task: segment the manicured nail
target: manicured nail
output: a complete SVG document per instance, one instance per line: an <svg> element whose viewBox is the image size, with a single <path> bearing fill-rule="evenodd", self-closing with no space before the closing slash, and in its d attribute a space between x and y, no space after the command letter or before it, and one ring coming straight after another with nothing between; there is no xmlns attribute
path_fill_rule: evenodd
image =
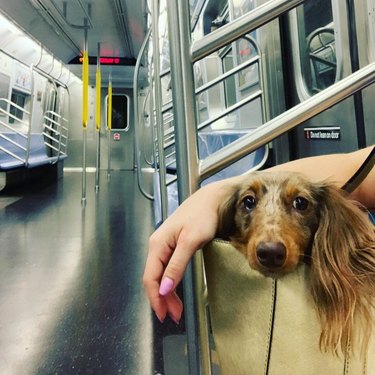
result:
<svg viewBox="0 0 375 375"><path fill-rule="evenodd" d="M157 317L160 322L163 323L165 319L165 315L163 316L159 316L157 313L156 315Z"/></svg>
<svg viewBox="0 0 375 375"><path fill-rule="evenodd" d="M178 320L180 319L175 318L170 312L169 314L170 318L178 325L180 321Z"/></svg>
<svg viewBox="0 0 375 375"><path fill-rule="evenodd" d="M164 296L168 294L173 290L174 282L173 280L167 277L165 277L162 281L159 290L159 294L162 296Z"/></svg>

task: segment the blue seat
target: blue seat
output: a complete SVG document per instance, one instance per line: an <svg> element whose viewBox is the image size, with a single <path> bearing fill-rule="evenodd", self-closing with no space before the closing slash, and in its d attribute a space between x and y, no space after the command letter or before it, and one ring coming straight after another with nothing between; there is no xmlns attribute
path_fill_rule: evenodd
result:
<svg viewBox="0 0 375 375"><path fill-rule="evenodd" d="M23 167L32 168L47 164L54 164L57 160L66 158L66 155L54 156L48 156L46 147L43 136L42 134L30 134L30 148L29 157L26 164L26 151L22 148L28 148L27 147L27 140L19 134L7 132L7 133L0 133L0 147L7 150L21 159L20 160L8 153L0 149L0 171L7 171ZM9 139L23 147L20 147L9 141Z"/></svg>

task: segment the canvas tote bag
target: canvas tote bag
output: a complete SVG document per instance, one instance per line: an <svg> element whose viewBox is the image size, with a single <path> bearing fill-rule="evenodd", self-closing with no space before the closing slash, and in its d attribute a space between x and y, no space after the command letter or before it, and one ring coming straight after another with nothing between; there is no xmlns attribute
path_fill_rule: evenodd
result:
<svg viewBox="0 0 375 375"><path fill-rule="evenodd" d="M349 350L339 357L321 352L319 346L320 326L309 289L309 266L301 265L292 273L284 276L276 281L266 277L251 269L243 256L227 242L215 239L203 249L207 283L208 299L212 330L216 351L219 357L220 371L222 375L369 375L375 375L375 341L373 336L367 353L361 358Z"/></svg>

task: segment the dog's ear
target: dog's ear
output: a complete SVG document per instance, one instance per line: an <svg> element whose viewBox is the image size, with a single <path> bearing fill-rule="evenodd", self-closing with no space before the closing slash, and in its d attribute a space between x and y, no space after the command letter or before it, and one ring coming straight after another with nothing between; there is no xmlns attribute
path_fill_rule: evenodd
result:
<svg viewBox="0 0 375 375"><path fill-rule="evenodd" d="M240 186L235 186L228 190L227 198L220 204L218 212L219 216L218 228L217 229L216 236L223 239L228 240L236 231L235 217L237 202L238 201Z"/></svg>
<svg viewBox="0 0 375 375"><path fill-rule="evenodd" d="M374 228L359 207L344 197L341 191L332 185L322 185L320 189L320 215L319 226L314 238L312 254L312 291L322 325L321 347L326 350L336 352L340 348L344 351L353 332L353 325L359 315L364 329L362 344L366 345L370 337L371 319L375 286L375 243Z"/></svg>

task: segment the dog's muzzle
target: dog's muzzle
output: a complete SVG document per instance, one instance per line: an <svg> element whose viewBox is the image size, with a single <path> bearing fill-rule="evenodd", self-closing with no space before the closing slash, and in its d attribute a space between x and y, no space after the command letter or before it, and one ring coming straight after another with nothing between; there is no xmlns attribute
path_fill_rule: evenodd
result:
<svg viewBox="0 0 375 375"><path fill-rule="evenodd" d="M256 252L257 258L261 265L269 269L270 270L274 270L282 267L286 260L286 248L284 244L280 242L260 242L256 248Z"/></svg>

